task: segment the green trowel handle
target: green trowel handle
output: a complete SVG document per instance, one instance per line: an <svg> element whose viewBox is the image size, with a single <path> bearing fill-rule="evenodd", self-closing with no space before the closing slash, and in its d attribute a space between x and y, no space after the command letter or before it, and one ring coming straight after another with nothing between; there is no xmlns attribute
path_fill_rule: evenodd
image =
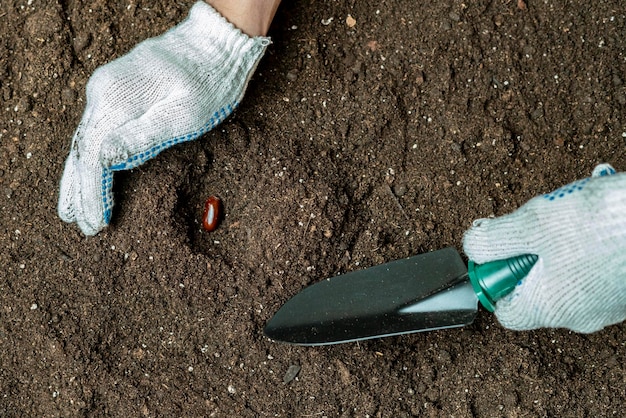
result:
<svg viewBox="0 0 626 418"><path fill-rule="evenodd" d="M514 288L529 272L539 257L533 254L526 254L503 260L499 260L479 265L470 260L468 263L468 273L470 281L477 296L481 303L488 311L493 312L497 301L511 292Z"/></svg>

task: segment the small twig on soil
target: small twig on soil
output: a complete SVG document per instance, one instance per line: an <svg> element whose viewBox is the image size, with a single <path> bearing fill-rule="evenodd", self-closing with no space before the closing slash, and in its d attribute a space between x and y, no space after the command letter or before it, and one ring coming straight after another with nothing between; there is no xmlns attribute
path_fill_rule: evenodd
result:
<svg viewBox="0 0 626 418"><path fill-rule="evenodd" d="M305 235L306 236L307 231L308 231L311 220L312 219L316 216L315 215L311 213L308 218L307 222L305 226L303 234L303 239Z"/></svg>

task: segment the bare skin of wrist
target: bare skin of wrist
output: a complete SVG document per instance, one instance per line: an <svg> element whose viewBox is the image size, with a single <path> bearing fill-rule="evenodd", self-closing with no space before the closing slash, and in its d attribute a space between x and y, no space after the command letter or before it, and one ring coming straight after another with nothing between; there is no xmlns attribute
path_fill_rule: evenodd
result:
<svg viewBox="0 0 626 418"><path fill-rule="evenodd" d="M252 37L259 36L266 36L281 0L204 0L209 4L227 19L232 24L246 34Z"/></svg>

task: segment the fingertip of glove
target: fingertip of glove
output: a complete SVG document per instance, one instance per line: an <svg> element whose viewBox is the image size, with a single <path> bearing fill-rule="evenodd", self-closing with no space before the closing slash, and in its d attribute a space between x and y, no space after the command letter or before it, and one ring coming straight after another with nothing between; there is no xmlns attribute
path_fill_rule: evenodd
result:
<svg viewBox="0 0 626 418"><path fill-rule="evenodd" d="M489 224L492 219L486 218L481 218L473 221L471 227L467 230L465 232L463 236L463 240L464 244L466 243L471 244L478 240L481 240L480 236L484 235Z"/></svg>
<svg viewBox="0 0 626 418"><path fill-rule="evenodd" d="M75 217L73 213L65 208L58 207L57 212L58 215L60 219L64 222L68 223L72 223L75 221Z"/></svg>
<svg viewBox="0 0 626 418"><path fill-rule="evenodd" d="M480 219L476 220L470 228L464 233L463 240L463 246L465 254L472 260L479 264L495 260L503 259L522 254L535 253L531 250L532 246L526 234L525 229L528 223L520 214L510 214L498 218Z"/></svg>
<svg viewBox="0 0 626 418"><path fill-rule="evenodd" d="M57 212L60 218L65 222L74 222L75 218L75 213L73 203L75 196L75 181L76 183L75 168L72 162L68 158L65 169L60 182L57 208Z"/></svg>
<svg viewBox="0 0 626 418"><path fill-rule="evenodd" d="M616 171L610 164L606 163L602 163L602 164L597 165L594 169L592 173L592 177L601 177L608 176L612 175L616 173Z"/></svg>
<svg viewBox="0 0 626 418"><path fill-rule="evenodd" d="M87 236L94 236L105 228L109 226L110 218L110 211L107 212L105 211L100 219L89 219L77 217L75 222L83 234Z"/></svg>
<svg viewBox="0 0 626 418"><path fill-rule="evenodd" d="M59 198L57 205L57 213L61 220L68 223L74 222L75 218L75 213L73 209L73 193L69 190L62 183L60 189Z"/></svg>
<svg viewBox="0 0 626 418"><path fill-rule="evenodd" d="M80 228L84 235L89 236L94 236L103 228L94 228L90 226L84 225L79 224L79 228Z"/></svg>

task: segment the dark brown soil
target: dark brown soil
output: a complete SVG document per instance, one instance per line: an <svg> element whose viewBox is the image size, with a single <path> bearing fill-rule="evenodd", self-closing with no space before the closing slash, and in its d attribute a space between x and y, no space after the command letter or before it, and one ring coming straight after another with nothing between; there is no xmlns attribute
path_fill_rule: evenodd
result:
<svg viewBox="0 0 626 418"><path fill-rule="evenodd" d="M2 0L0 7L0 266L0 416L36 416L401 417L405 416L554 417L622 416L626 402L626 323L587 336L556 329L514 333L500 327L493 315L481 310L475 323L464 328L319 348L294 347L271 342L261 334L265 323L285 301L307 285L332 275L447 246L461 247L462 234L474 218L508 213L532 197L589 174L598 162L609 162L626 171L626 9L623 0L558 2L478 1L472 2L354 1L284 2L271 31L273 41L239 109L225 123L198 141L173 148L138 169L116 174L116 207L112 226L91 239L56 217L58 184L72 135L85 106L85 84L93 70L182 20L193 2ZM226 217L214 233L203 232L200 222L204 201L210 194L222 197ZM285 385L283 378L292 364L302 367L296 379ZM353 28L346 24L348 14L357 21Z"/></svg>

